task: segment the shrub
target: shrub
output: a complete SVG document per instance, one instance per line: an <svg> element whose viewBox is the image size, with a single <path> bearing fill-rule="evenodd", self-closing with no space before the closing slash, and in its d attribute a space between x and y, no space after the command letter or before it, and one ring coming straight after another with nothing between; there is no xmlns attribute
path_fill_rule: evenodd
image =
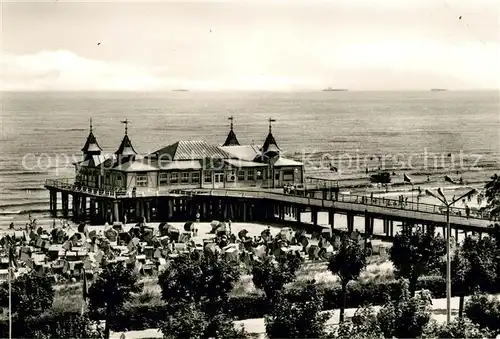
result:
<svg viewBox="0 0 500 339"><path fill-rule="evenodd" d="M322 338L326 335L325 326L326 322L329 318L329 314L320 314L322 307L322 295L315 285L314 281L307 284L298 294L300 302L291 302L279 295L276 301L278 301L274 306L271 314L265 317L266 331L269 338Z"/></svg>
<svg viewBox="0 0 500 339"><path fill-rule="evenodd" d="M457 318L449 324L445 324L441 325L435 324L434 325L425 336L427 338L441 338L445 339L450 338L490 338L494 336L486 329L482 329L478 324L473 323L470 319L466 318Z"/></svg>
<svg viewBox="0 0 500 339"><path fill-rule="evenodd" d="M41 314L51 308L54 297L53 281L49 278L32 273L30 274L25 274L20 276L12 282L12 311L17 314L20 318ZM8 283L4 282L0 287L0 305L7 308L8 302Z"/></svg>
<svg viewBox="0 0 500 339"><path fill-rule="evenodd" d="M465 311L466 316L474 323L478 324L481 328L485 328L491 331L496 334L500 334L500 302L496 299L490 298L486 295L478 294L473 296L466 304Z"/></svg>
<svg viewBox="0 0 500 339"><path fill-rule="evenodd" d="M255 287L263 291L266 295L268 299L272 299L277 294L283 291L285 285L295 280L297 271L300 267L300 261L287 257L287 260L278 262L267 256L262 262L254 262L252 270L252 279Z"/></svg>
<svg viewBox="0 0 500 339"><path fill-rule="evenodd" d="M87 316L83 316L78 313L69 312L59 313L48 312L40 315L27 317L21 319L16 316L13 320L13 338L38 338L42 339L49 338L101 338L102 331L97 325L93 325L92 321ZM8 320L3 320L0 324L0 337L4 338L8 337Z"/></svg>

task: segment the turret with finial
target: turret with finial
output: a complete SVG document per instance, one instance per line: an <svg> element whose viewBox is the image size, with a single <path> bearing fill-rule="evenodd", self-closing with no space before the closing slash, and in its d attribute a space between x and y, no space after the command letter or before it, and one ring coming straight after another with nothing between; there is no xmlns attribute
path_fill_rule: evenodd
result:
<svg viewBox="0 0 500 339"><path fill-rule="evenodd" d="M261 150L263 155L267 157L272 157L279 156L279 152L280 150L274 137L272 134L272 123L277 121L275 120L277 119L269 118L269 132L266 138Z"/></svg>
<svg viewBox="0 0 500 339"><path fill-rule="evenodd" d="M233 129L234 128L233 124L234 120L234 116L231 116L227 119L231 121L230 124L230 130L226 139L226 140L222 146L238 146L240 145L238 141Z"/></svg>
<svg viewBox="0 0 500 339"><path fill-rule="evenodd" d="M86 142L83 148L82 147L82 151L84 155L84 160L88 160L90 158L95 155L100 155L102 150L102 149L99 145L93 133L92 117L89 120L89 134L87 138Z"/></svg>
<svg viewBox="0 0 500 339"><path fill-rule="evenodd" d="M125 124L125 133L119 148L115 153L117 155L122 157L126 157L136 155L137 153L134 149L130 140L128 136L128 124L130 123L128 119L124 120L120 122Z"/></svg>

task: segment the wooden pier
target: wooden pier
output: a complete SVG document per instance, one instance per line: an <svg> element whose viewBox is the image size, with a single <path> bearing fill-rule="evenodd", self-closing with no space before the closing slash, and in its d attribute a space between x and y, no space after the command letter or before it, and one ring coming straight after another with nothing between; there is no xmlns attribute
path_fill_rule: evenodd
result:
<svg viewBox="0 0 500 339"><path fill-rule="evenodd" d="M76 221L85 221L95 224L112 223L116 221L124 222L125 214L128 222L153 221L196 221L227 220L248 222L273 221L301 224L305 227L315 228L326 227L334 228L336 215L345 215L347 220L345 230L354 231L354 217L364 217L364 234L381 238L392 238L394 234L394 223L398 222L408 226L417 225L437 227L443 227L443 235L446 221L446 210L442 206L411 202L406 204L392 199L340 194L337 188L307 187L285 194L283 190L211 189L176 190L165 191L143 192L134 195L130 192L116 192L76 186L63 181L47 180L45 186L50 192L50 207L52 214L56 217L61 210L63 217L71 217ZM465 232L488 233L492 231L488 226L492 223L486 215L472 214L467 217L465 209L450 208L450 223L457 239L459 230ZM383 220L383 234L373 234L375 219ZM317 218L320 212L328 213L328 223L320 225ZM310 223L306 224L300 219L304 212L311 213ZM59 210L57 196L59 192L61 199L61 207ZM68 213L71 199L71 215Z"/></svg>

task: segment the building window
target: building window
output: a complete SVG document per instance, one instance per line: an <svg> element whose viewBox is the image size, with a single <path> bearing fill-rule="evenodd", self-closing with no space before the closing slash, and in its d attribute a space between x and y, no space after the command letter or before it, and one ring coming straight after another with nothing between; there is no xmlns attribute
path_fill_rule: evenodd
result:
<svg viewBox="0 0 500 339"><path fill-rule="evenodd" d="M215 173L214 176L214 182L217 183L223 183L224 181L224 175L226 174L222 173Z"/></svg>
<svg viewBox="0 0 500 339"><path fill-rule="evenodd" d="M199 172L193 172L191 177L192 183L199 183L200 181L200 176Z"/></svg>
<svg viewBox="0 0 500 339"><path fill-rule="evenodd" d="M252 170L247 170L247 180L254 180L254 170L250 169Z"/></svg>
<svg viewBox="0 0 500 339"><path fill-rule="evenodd" d="M136 186L139 187L147 187L148 185L148 176L145 174L137 174L136 179Z"/></svg>
<svg viewBox="0 0 500 339"><path fill-rule="evenodd" d="M283 181L293 181L294 179L294 171L292 170L283 170Z"/></svg>
<svg viewBox="0 0 500 339"><path fill-rule="evenodd" d="M204 182L207 183L211 183L212 181L212 172L209 171L204 173Z"/></svg>
<svg viewBox="0 0 500 339"><path fill-rule="evenodd" d="M166 186L168 183L168 173L159 173L159 185L162 186Z"/></svg>
<svg viewBox="0 0 500 339"><path fill-rule="evenodd" d="M119 188L123 187L122 180L122 176L120 173L118 176L117 174L116 181L116 186Z"/></svg>
<svg viewBox="0 0 500 339"><path fill-rule="evenodd" d="M245 170L238 170L238 181L244 181L245 179Z"/></svg>
<svg viewBox="0 0 500 339"><path fill-rule="evenodd" d="M174 173L170 173L170 183L178 183L179 178L178 177L178 173L176 172L172 172Z"/></svg>
<svg viewBox="0 0 500 339"><path fill-rule="evenodd" d="M181 183L189 183L189 172L182 172L181 175Z"/></svg>
<svg viewBox="0 0 500 339"><path fill-rule="evenodd" d="M105 183L106 185L110 185L110 174L106 174L105 179Z"/></svg>

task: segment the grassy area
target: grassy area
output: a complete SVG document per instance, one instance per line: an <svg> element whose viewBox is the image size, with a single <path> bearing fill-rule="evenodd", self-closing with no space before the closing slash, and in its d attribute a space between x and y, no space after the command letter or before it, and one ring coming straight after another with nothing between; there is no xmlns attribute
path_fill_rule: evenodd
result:
<svg viewBox="0 0 500 339"><path fill-rule="evenodd" d="M306 262L297 273L297 277L296 281L288 285L287 288L298 288L302 286L310 279L315 279L319 286L326 287L338 284L338 277L329 272L327 266L327 262ZM82 293L82 283L76 283L64 284L56 286L56 293L53 305L54 310L69 311L80 311L83 300ZM376 281L389 281L394 279L394 271L392 263L386 257L374 256L369 258L368 266L361 275L359 281L363 282ZM149 277L141 280L144 285L143 292L139 295L134 296L132 303L152 303L161 302L161 289L157 282L157 277ZM249 274L243 274L231 293L232 296L242 296L252 294L259 294L263 292L256 289L252 281L252 276Z"/></svg>

